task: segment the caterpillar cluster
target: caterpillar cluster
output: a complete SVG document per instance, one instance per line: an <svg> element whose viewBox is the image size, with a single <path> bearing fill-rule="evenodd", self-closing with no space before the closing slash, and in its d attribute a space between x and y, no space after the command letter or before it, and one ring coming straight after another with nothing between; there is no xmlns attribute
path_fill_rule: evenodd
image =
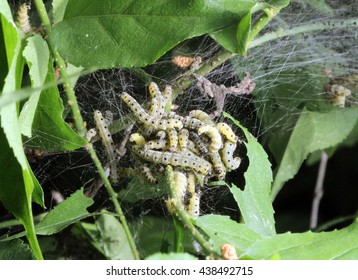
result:
<svg viewBox="0 0 358 280"><path fill-rule="evenodd" d="M176 184L178 189L177 194L190 216L198 216L200 209L200 188L194 187L197 185L201 186L212 177L223 181L227 172L238 168L242 159L233 156L237 145L238 138L228 124L222 122L216 124L210 116L201 110L193 110L186 116L182 116L174 112L165 112L166 104L171 96L171 89L168 85L162 93L153 81L149 86L149 91L151 98L149 109L144 109L132 96L125 92L120 95L121 99L126 103L138 121L138 130L133 132L129 139L130 150L137 161L142 162L138 165L149 182L153 183L157 182L151 170L157 171L168 165L173 166Z"/></svg>

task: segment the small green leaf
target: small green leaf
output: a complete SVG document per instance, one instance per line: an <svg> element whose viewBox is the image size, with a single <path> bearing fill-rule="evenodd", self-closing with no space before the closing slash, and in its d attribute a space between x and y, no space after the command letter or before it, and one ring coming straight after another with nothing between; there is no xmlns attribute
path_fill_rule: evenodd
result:
<svg viewBox="0 0 358 280"><path fill-rule="evenodd" d="M53 152L74 150L84 146L87 143L85 139L76 134L68 124L64 120L62 116L64 108L57 86L53 86L45 90L41 93L34 119L32 129L33 137L26 143L28 147ZM53 66L53 62L50 60L48 67L48 72L45 83L53 83L55 80Z"/></svg>
<svg viewBox="0 0 358 280"><path fill-rule="evenodd" d="M53 23L55 24L59 22L63 19L66 7L69 0L54 0L52 1L52 5Z"/></svg>
<svg viewBox="0 0 358 280"><path fill-rule="evenodd" d="M49 55L49 50L46 42L40 35L35 35L27 39L27 45L23 51L23 55L27 62L29 69L29 74L31 79L31 83L32 87L37 88L36 92L31 95L29 99L24 105L20 114L20 119L19 117L21 131L24 136L31 137L31 130L33 121L40 96L41 91L40 88L44 83L47 73L48 69Z"/></svg>
<svg viewBox="0 0 358 280"><path fill-rule="evenodd" d="M30 247L21 240L19 239L15 239L17 240L6 241L4 242L0 242L0 260L30 260L34 259L34 257L30 248Z"/></svg>
<svg viewBox="0 0 358 280"><path fill-rule="evenodd" d="M312 112L305 109L302 112L292 132L279 165L276 171L272 191L272 196L275 197L283 185L283 183L292 178L298 171L302 163L310 153L337 145L347 138L356 125L358 120L358 107L349 108L340 110L338 109L334 109L328 112Z"/></svg>
<svg viewBox="0 0 358 280"><path fill-rule="evenodd" d="M244 56L246 56L248 47L251 30L251 22L252 14L250 10L240 21L237 30L236 39L237 37L237 43L238 47L236 52Z"/></svg>
<svg viewBox="0 0 358 280"><path fill-rule="evenodd" d="M162 253L157 253L147 257L146 260L195 260L199 259L194 256L187 253L168 253L170 254Z"/></svg>
<svg viewBox="0 0 358 280"><path fill-rule="evenodd" d="M312 233L314 232L296 233L285 233L270 237L265 237L253 244L244 254L255 259L269 259L275 255L279 255L281 259L288 260L310 260L347 259L356 260L358 257L358 221L355 221L352 225L346 228L330 232Z"/></svg>
<svg viewBox="0 0 358 280"><path fill-rule="evenodd" d="M255 137L254 137L236 120L228 114L224 112L224 116L232 120L234 124L241 128L246 136L247 142L244 141L247 151L247 156L249 160L249 166L244 175L245 181L246 183L244 191L242 191L234 185L230 189L239 206L242 215L247 227L264 236L267 235L275 235L275 230L274 211L273 209L270 195L272 179L271 163L269 161L266 153Z"/></svg>
<svg viewBox="0 0 358 280"><path fill-rule="evenodd" d="M110 214L103 213L96 222L97 229L99 234L96 238L92 239L92 242L97 249L108 259L117 260L117 259L126 260L133 260L134 258L123 227L116 217Z"/></svg>
<svg viewBox="0 0 358 280"><path fill-rule="evenodd" d="M228 216L212 215L205 215L197 218L195 224L203 230L210 238L213 241L215 250L220 251L221 246L225 244L229 244L234 245L238 253L246 251L253 244L259 239L261 238L259 234L251 230L244 224L240 224L232 220Z"/></svg>
<svg viewBox="0 0 358 280"><path fill-rule="evenodd" d="M180 42L190 38L222 29L232 25L237 26L241 17L249 11L256 4L256 0L230 0L214 1L199 0L195 1L187 0L178 1L166 0L154 0L150 2L126 0L121 1L111 0L106 1L84 0L69 0L66 9L63 20L54 25L54 34L53 38L57 48L62 56L71 63L77 66L102 68L143 66L152 63Z"/></svg>
<svg viewBox="0 0 358 280"><path fill-rule="evenodd" d="M86 209L93 204L93 200L85 196L83 192L83 189L79 189L68 198L63 201L47 214L36 226L36 233L42 235L48 235L56 233L60 231L70 225L80 220L92 215Z"/></svg>

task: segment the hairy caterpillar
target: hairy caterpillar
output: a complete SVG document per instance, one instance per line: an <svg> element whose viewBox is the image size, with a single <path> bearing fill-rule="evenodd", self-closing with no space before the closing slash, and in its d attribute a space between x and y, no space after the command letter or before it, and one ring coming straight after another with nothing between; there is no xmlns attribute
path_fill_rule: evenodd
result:
<svg viewBox="0 0 358 280"><path fill-rule="evenodd" d="M170 129L168 133L169 141L170 150L172 151L176 151L177 150L178 142L178 132L174 129Z"/></svg>
<svg viewBox="0 0 358 280"><path fill-rule="evenodd" d="M189 200L189 204L187 209L187 213L192 217L198 217L200 214L200 197L201 197L200 193L196 193L194 192L192 196Z"/></svg>
<svg viewBox="0 0 358 280"><path fill-rule="evenodd" d="M210 145L209 146L210 151L217 151L222 148L222 139L220 134L217 128L207 125L199 128L198 133L199 135L204 134L208 135L210 137L211 141Z"/></svg>
<svg viewBox="0 0 358 280"><path fill-rule="evenodd" d="M223 180L225 178L226 174L226 168L223 163L220 155L218 151L214 151L214 152L209 153L209 156L213 165L213 171L219 180Z"/></svg>
<svg viewBox="0 0 358 280"><path fill-rule="evenodd" d="M152 184L157 184L158 182L158 181L152 173L151 169L149 168L147 164L145 164L138 162L138 167L139 169L146 178L148 182L150 182Z"/></svg>
<svg viewBox="0 0 358 280"><path fill-rule="evenodd" d="M137 154L140 157L146 160L156 163L167 165L169 164L175 166L179 166L185 168L189 168L194 170L205 175L211 174L212 165L207 161L201 158L196 156L192 153L187 151L181 154L170 152L166 152L151 150L144 150L135 144L132 148L133 152Z"/></svg>
<svg viewBox="0 0 358 280"><path fill-rule="evenodd" d="M188 144L189 132L187 129L182 129L179 131L178 142L179 146L182 150L187 148Z"/></svg>
<svg viewBox="0 0 358 280"><path fill-rule="evenodd" d="M229 141L228 141L224 143L224 147L223 148L220 152L221 152L222 160L224 164L229 170L233 170L237 169L240 165L241 161L242 160L238 157L233 158L233 154L236 148L237 143L233 143Z"/></svg>
<svg viewBox="0 0 358 280"><path fill-rule="evenodd" d="M182 205L183 203L184 205L184 200L187 188L187 178L185 174L181 172L175 171L174 172L175 190L175 195Z"/></svg>
<svg viewBox="0 0 358 280"><path fill-rule="evenodd" d="M109 123L109 119L107 119L103 118L102 113L98 110L97 109L94 113L94 119L96 126L96 128L101 139L103 146L104 146L109 163L110 167L110 178L113 183L118 183L119 178L118 169L118 157L116 153L114 143L111 135L108 128Z"/></svg>
<svg viewBox="0 0 358 280"><path fill-rule="evenodd" d="M17 20L20 30L26 34L32 32L32 26L31 26L29 17L28 12L31 8L31 6L25 3L20 6L18 11L17 14Z"/></svg>
<svg viewBox="0 0 358 280"><path fill-rule="evenodd" d="M145 145L146 141L144 137L141 134L137 133L133 133L132 135L131 133L129 140L130 142L134 142L137 146L141 147Z"/></svg>
<svg viewBox="0 0 358 280"><path fill-rule="evenodd" d="M211 117L208 114L201 110L191 110L189 114L190 117L195 118L203 122L208 125L214 126L215 124Z"/></svg>
<svg viewBox="0 0 358 280"><path fill-rule="evenodd" d="M238 138L232 130L230 126L228 124L224 123L218 123L216 126L216 127L220 133L226 137L226 139L232 142L236 142L238 139Z"/></svg>

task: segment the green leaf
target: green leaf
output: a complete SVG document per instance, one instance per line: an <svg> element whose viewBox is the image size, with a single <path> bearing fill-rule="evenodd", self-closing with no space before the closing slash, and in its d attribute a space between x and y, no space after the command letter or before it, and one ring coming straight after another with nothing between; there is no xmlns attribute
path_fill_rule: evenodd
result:
<svg viewBox="0 0 358 280"><path fill-rule="evenodd" d="M244 175L246 185L243 191L238 188L234 185L230 189L239 206L243 218L248 228L264 236L267 235L275 235L275 230L274 211L272 205L270 194L271 189L272 177L271 165L269 161L266 153L255 137L254 137L236 120L228 114L224 112L224 116L233 121L235 125L242 129L248 142L244 141L247 151L247 156L249 160L249 166Z"/></svg>
<svg viewBox="0 0 358 280"><path fill-rule="evenodd" d="M194 256L187 253L168 253L170 254L162 253L157 253L147 257L146 260L195 260L199 259Z"/></svg>
<svg viewBox="0 0 358 280"><path fill-rule="evenodd" d="M69 0L54 0L52 1L52 5L53 11L52 9L53 18L53 22L54 24L59 22L63 19L66 7Z"/></svg>
<svg viewBox="0 0 358 280"><path fill-rule="evenodd" d="M346 228L330 232L312 233L314 232L296 233L285 233L270 237L265 237L254 244L244 253L254 259L270 259L272 256L277 255L282 259L289 260L311 260L346 259L356 260L358 257L358 221L355 221L352 225Z"/></svg>
<svg viewBox="0 0 358 280"><path fill-rule="evenodd" d="M221 246L225 244L229 244L234 245L238 253L244 252L258 240L261 236L247 227L247 225L238 223L232 220L228 216L214 215L205 215L197 218L195 224L203 230L210 238L213 241L215 250L220 251Z"/></svg>
<svg viewBox="0 0 358 280"><path fill-rule="evenodd" d="M93 200L84 195L83 189L79 189L68 198L59 204L44 217L41 222L36 225L36 233L42 235L50 235L58 232L70 225L78 221L87 217L92 216L86 209L93 204Z"/></svg>
<svg viewBox="0 0 358 280"><path fill-rule="evenodd" d="M77 134L76 134L68 124L64 120L62 116L64 108L62 100L59 95L59 92L57 86L53 86L43 91L40 96L32 127L33 137L26 143L28 147L53 152L74 150L84 146L88 142ZM45 83L53 83L55 80L54 76L53 63L50 59L48 67L48 71Z"/></svg>
<svg viewBox="0 0 358 280"><path fill-rule="evenodd" d="M233 26L237 27L240 19L259 1L251 0L230 0L216 1L198 0L194 1L188 0L177 1L167 0L156 0L148 2L127 0L121 1L111 0L107 1L69 0L66 9L63 21L55 24L53 38L57 48L62 56L71 63L77 66L102 68L143 66L152 63L180 42L190 38Z"/></svg>
<svg viewBox="0 0 358 280"><path fill-rule="evenodd" d="M237 48L237 53L242 54L240 55L246 56L248 47L251 30L251 22L252 14L250 10L240 21L237 30L237 36L236 34L238 47Z"/></svg>
<svg viewBox="0 0 358 280"><path fill-rule="evenodd" d="M356 125L358 120L358 106L341 110L337 109L327 112L312 112L305 109L302 112L291 134L283 155L275 174L272 190L272 196L275 197L283 185L283 183L292 178L298 171L302 163L310 153L332 147L339 144L349 135Z"/></svg>
<svg viewBox="0 0 358 280"><path fill-rule="evenodd" d="M34 187L33 175L29 167L23 148L22 139L18 117L18 104L14 103L0 108L0 119L1 123L0 134L0 141L2 150L0 161L0 200L6 208L14 214L16 218L22 222L25 228L27 237L37 259L43 259L42 254L35 234L32 213L32 194ZM2 96L7 96L20 87L21 85L24 62L21 54L25 44L25 41L14 27L3 29L5 41L6 45L9 39L11 45L14 44L14 38L17 38L15 47L13 52L7 48L8 65L10 65L8 73L6 77L3 89ZM6 1L0 2L0 14L2 14L2 22L7 21L15 26L11 14L10 9ZM8 175L16 176L16 179ZM13 164L9 167L9 163Z"/></svg>
<svg viewBox="0 0 358 280"><path fill-rule="evenodd" d="M92 239L92 243L107 259L118 260L116 259L127 260L133 260L134 258L123 227L116 217L107 213L103 213L96 222L98 234L94 235L91 235Z"/></svg>
<svg viewBox="0 0 358 280"><path fill-rule="evenodd" d="M40 35L35 35L27 39L27 45L23 51L23 55L27 62L29 69L29 73L31 80L31 86L38 89L33 93L29 99L24 105L20 114L20 126L22 134L28 137L31 137L31 130L33 121L40 96L41 91L40 88L44 83L47 73L48 69L49 57L49 50L46 42Z"/></svg>
<svg viewBox="0 0 358 280"><path fill-rule="evenodd" d="M162 197L169 192L166 184L165 177L160 174L157 176L158 182L157 184L152 184L141 174L135 174L131 179L126 189L121 190L118 194L119 198L125 202L134 203L145 200L149 199L153 199Z"/></svg>
<svg viewBox="0 0 358 280"><path fill-rule="evenodd" d="M0 242L0 260L30 260L34 259L34 257L29 246L19 239L15 239L17 240L13 240L4 242Z"/></svg>

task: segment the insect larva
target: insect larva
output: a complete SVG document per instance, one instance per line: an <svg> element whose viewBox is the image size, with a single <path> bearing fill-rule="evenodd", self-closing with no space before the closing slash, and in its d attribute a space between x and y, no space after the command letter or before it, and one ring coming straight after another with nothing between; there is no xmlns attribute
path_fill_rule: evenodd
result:
<svg viewBox="0 0 358 280"><path fill-rule="evenodd" d="M165 102L161 92L160 91L156 83L152 82L149 85L149 90L151 97L151 105L149 111L148 110L149 115L154 116L156 116L160 118L163 116L164 112Z"/></svg>
<svg viewBox="0 0 358 280"><path fill-rule="evenodd" d="M220 134L217 128L207 125L199 128L198 133L199 135L204 134L208 135L210 137L211 141L210 145L209 146L210 151L217 151L222 148L222 139Z"/></svg>
<svg viewBox="0 0 358 280"><path fill-rule="evenodd" d="M195 118L189 117L191 116L185 116L183 120L183 126L192 130L197 130L201 127L205 126L206 124L203 122Z"/></svg>
<svg viewBox="0 0 358 280"><path fill-rule="evenodd" d="M186 129L182 129L179 131L178 142L179 146L182 150L187 148L189 135L189 131Z"/></svg>
<svg viewBox="0 0 358 280"><path fill-rule="evenodd" d="M148 114L141 106L132 96L125 92L123 92L120 97L129 107L133 113L137 118L139 121L149 126L153 125L152 123L155 119Z"/></svg>
<svg viewBox="0 0 358 280"><path fill-rule="evenodd" d="M203 122L208 125L215 126L215 124L211 117L208 114L201 110L191 110L189 114L190 117L195 118Z"/></svg>
<svg viewBox="0 0 358 280"><path fill-rule="evenodd" d="M237 169L240 165L241 161L241 158L237 157L233 158L233 154L236 148L237 143L233 143L229 141L228 141L224 143L224 146L222 150L220 151L221 153L222 160L224 164L229 170L233 170Z"/></svg>
<svg viewBox="0 0 358 280"><path fill-rule="evenodd" d="M175 190L175 195L182 205L183 203L184 205L184 200L187 188L187 178L185 174L181 172L175 171L174 172Z"/></svg>
<svg viewBox="0 0 358 280"><path fill-rule="evenodd" d="M31 8L31 6L25 3L20 6L18 11L17 14L17 19L20 30L26 34L32 32L32 27L30 23L28 12Z"/></svg>
<svg viewBox="0 0 358 280"><path fill-rule="evenodd" d="M158 181L152 173L151 169L149 168L147 164L139 163L138 161L138 165L139 169L146 178L148 182L150 182L152 184L157 184L158 182Z"/></svg>
<svg viewBox="0 0 358 280"><path fill-rule="evenodd" d="M156 138L159 140L164 140L165 139L167 135L165 131L158 131L156 135Z"/></svg>
<svg viewBox="0 0 358 280"><path fill-rule="evenodd" d="M141 129L139 130L143 136L148 137L149 137L157 130L154 127L145 125L143 125L139 128Z"/></svg>
<svg viewBox="0 0 358 280"><path fill-rule="evenodd" d="M162 95L164 99L164 103L165 107L168 102L169 101L171 100L172 92L172 87L169 85L167 85L164 90Z"/></svg>
<svg viewBox="0 0 358 280"><path fill-rule="evenodd" d="M201 152L196 145L192 140L187 140L187 149L194 153L194 154L199 155L201 154Z"/></svg>
<svg viewBox="0 0 358 280"><path fill-rule="evenodd" d="M170 148L169 143L170 142L165 139L159 139L155 140L151 140L145 143L144 148L146 150L150 149L153 150L153 149L158 150L162 149L163 150L168 150Z"/></svg>
<svg viewBox="0 0 358 280"><path fill-rule="evenodd" d="M144 146L146 142L145 138L140 134L138 133L134 133L130 135L129 141L133 143L133 142L140 147Z"/></svg>
<svg viewBox="0 0 358 280"><path fill-rule="evenodd" d="M183 125L181 121L177 119L163 119L159 121L160 122L156 124L156 128L160 130L169 130L174 129L181 130L183 127Z"/></svg>
<svg viewBox="0 0 358 280"><path fill-rule="evenodd" d="M175 151L177 150L178 142L178 132L174 129L172 129L168 131L169 144L170 148L171 151Z"/></svg>
<svg viewBox="0 0 358 280"><path fill-rule="evenodd" d="M189 200L189 204L187 209L187 213L192 217L195 218L199 216L200 214L200 193L196 193L194 192L192 196Z"/></svg>
<svg viewBox="0 0 358 280"><path fill-rule="evenodd" d="M182 154L175 153L171 152L166 152L151 150L142 150L138 145L133 145L132 148L133 152L137 154L140 157L146 160L156 163L167 165L169 164L175 166L180 166L180 167L193 169L193 170L205 175L211 174L212 166L209 162L201 158L196 156L192 153L188 151Z"/></svg>
<svg viewBox="0 0 358 280"><path fill-rule="evenodd" d="M203 139L196 133L191 131L190 133L190 137L196 146L199 151L199 154L204 155L206 155L208 152L207 146Z"/></svg>
<svg viewBox="0 0 358 280"><path fill-rule="evenodd" d="M89 129L86 134L86 138L89 143L93 137L97 134L97 131L93 128L91 129Z"/></svg>
<svg viewBox="0 0 358 280"><path fill-rule="evenodd" d="M213 165L213 172L217 177L219 180L223 180L225 178L226 172L226 168L223 163L220 155L218 151L213 152L209 153L209 156Z"/></svg>
<svg viewBox="0 0 358 280"><path fill-rule="evenodd" d="M226 137L226 139L232 142L236 142L238 138L232 130L230 126L228 124L224 123L218 123L216 126L220 133Z"/></svg>
<svg viewBox="0 0 358 280"><path fill-rule="evenodd" d="M191 172L188 172L187 177L187 192L190 199L195 192L195 174Z"/></svg>
<svg viewBox="0 0 358 280"><path fill-rule="evenodd" d="M109 163L110 167L110 176L111 180L113 183L117 183L119 178L118 171L118 157L116 153L114 143L111 135L108 128L108 120L104 119L101 112L97 109L94 113L94 119L96 126L96 128L101 139L103 146L104 146Z"/></svg>

